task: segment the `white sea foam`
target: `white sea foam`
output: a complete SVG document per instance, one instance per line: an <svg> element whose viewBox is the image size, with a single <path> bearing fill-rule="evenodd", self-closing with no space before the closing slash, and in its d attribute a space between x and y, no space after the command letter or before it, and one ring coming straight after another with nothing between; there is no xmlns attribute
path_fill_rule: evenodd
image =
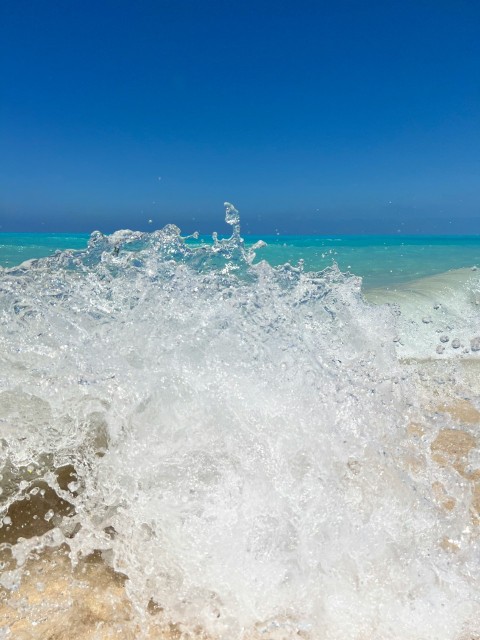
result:
<svg viewBox="0 0 480 640"><path fill-rule="evenodd" d="M150 234L122 231L107 237L94 233L85 252L67 252L1 273L1 314L0 433L5 474L3 511L31 487L31 477L40 478L75 506L75 514L49 517L55 527L46 537L15 544L18 560L34 545L68 543L74 557L100 548L111 565L128 576L128 592L140 615L153 600L170 620L193 628L199 625L214 637L232 640L281 631L284 638L397 640L453 640L480 620L478 543L470 532L470 487L450 481L446 469L441 472L462 509L443 513L432 500L431 485L437 471L425 457L423 468L412 471L405 461L412 444L405 435L408 422L418 416L422 402L414 382L415 369L398 361L395 340L399 331L396 308L366 303L358 280L333 268L314 275L290 265L273 268L244 250L237 211L227 205L227 221L235 227L232 239L189 249L173 225ZM62 489L53 470L73 464L76 477L69 489ZM441 539L454 539L459 550L455 557L441 549ZM5 572L3 581L10 584L22 574ZM429 448L428 438L415 443L416 449Z"/></svg>
<svg viewBox="0 0 480 640"><path fill-rule="evenodd" d="M368 299L378 304L383 303L390 304L398 317L396 324L398 329L397 344L398 353L401 357L418 358L437 358L442 359L475 358L480 356L480 276L476 269L457 269L391 288L371 290L367 293Z"/></svg>

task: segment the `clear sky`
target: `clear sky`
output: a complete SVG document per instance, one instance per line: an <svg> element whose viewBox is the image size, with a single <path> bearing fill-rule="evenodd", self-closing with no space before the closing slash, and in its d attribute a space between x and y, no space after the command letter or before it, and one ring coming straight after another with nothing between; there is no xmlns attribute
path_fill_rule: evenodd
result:
<svg viewBox="0 0 480 640"><path fill-rule="evenodd" d="M0 231L81 231L160 227L171 221L186 231L224 231L223 202L228 199L240 209L244 232L325 233L397 232L480 233L480 2L476 0L287 0L94 0L1 0L0 13Z"/></svg>

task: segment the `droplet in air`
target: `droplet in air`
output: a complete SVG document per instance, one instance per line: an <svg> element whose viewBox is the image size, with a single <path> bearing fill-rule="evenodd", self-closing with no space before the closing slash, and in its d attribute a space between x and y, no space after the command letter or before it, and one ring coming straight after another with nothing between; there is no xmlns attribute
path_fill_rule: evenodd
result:
<svg viewBox="0 0 480 640"><path fill-rule="evenodd" d="M231 203L225 202L224 204L226 213L225 218L226 223L230 225L238 225L240 221L239 212Z"/></svg>
<svg viewBox="0 0 480 640"><path fill-rule="evenodd" d="M470 343L470 347L472 351L480 351L480 337L475 337L471 339Z"/></svg>

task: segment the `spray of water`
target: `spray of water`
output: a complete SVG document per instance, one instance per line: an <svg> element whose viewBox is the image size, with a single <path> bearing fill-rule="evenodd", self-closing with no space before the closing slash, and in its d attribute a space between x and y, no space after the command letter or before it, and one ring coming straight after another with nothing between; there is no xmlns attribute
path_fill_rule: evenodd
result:
<svg viewBox="0 0 480 640"><path fill-rule="evenodd" d="M405 427L418 415L421 402L410 371L395 354L396 316L391 307L370 305L362 296L359 279L331 268L319 273L305 273L300 266L272 267L243 246L238 211L226 203L226 221L234 228L231 238L192 248L173 224L152 233L120 231L110 236L94 233L85 252L66 252L2 272L0 282L0 425L4 546L15 556L18 566L2 573L2 585L12 589L21 578L23 561L32 550L67 543L73 561L98 549L110 565L128 577L128 592L141 620L151 602L162 608L167 619L191 629L200 627L215 638L235 640L281 632L283 638L410 640L455 638L480 619L480 600L474 575L478 572L478 547L470 532L468 508L443 514L431 498L432 462L412 470L406 462L413 446L428 448L429 443L408 440ZM43 491L63 499L63 506L44 513L45 533L10 539L12 506ZM457 540L459 552L454 560L438 543L446 537ZM458 504L468 505L469 488L452 487Z"/></svg>

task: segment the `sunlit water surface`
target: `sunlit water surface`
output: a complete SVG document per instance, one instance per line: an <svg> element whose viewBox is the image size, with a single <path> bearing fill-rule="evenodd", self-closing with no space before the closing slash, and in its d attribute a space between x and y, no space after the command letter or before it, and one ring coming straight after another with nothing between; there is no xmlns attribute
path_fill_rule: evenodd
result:
<svg viewBox="0 0 480 640"><path fill-rule="evenodd" d="M480 278L474 269L477 248L455 262L453 249L443 249L444 268L439 269L441 245L416 245L415 252L438 252L438 263L419 268L420 260L401 245L317 238L304 246L284 237L266 247L245 245L240 235L238 212L228 204L226 218L233 236L221 240L183 239L174 225L152 233L121 231L107 237L95 232L84 249L69 250L0 271L0 341L1 587L5 637L86 637L198 637L229 640L304 638L322 640L466 640L480 634L479 546L480 476L479 434ZM92 601L78 613L76 602L90 592L96 594ZM59 632L54 613L44 614L49 601L53 612L63 611ZM386 276L383 260L396 275ZM370 270L362 272L369 252Z"/></svg>

